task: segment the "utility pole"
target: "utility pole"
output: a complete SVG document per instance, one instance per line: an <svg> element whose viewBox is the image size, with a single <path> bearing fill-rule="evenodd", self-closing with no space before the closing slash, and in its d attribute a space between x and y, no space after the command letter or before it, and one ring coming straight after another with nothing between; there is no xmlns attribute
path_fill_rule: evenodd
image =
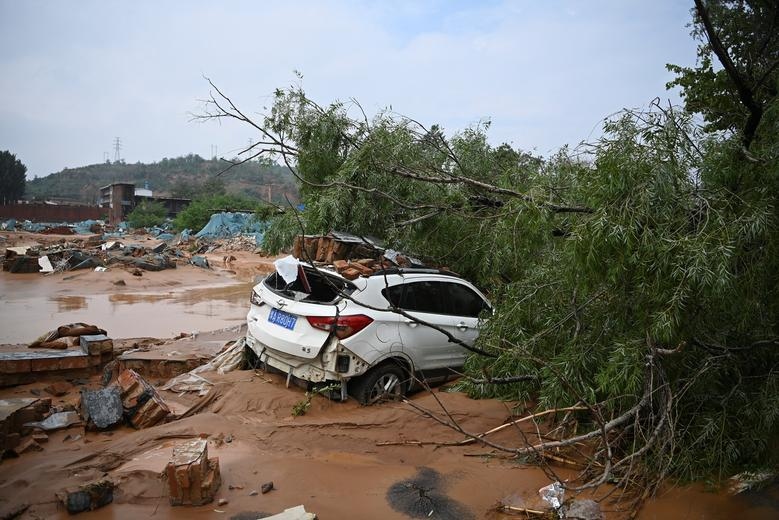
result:
<svg viewBox="0 0 779 520"><path fill-rule="evenodd" d="M217 145L212 144L211 147L211 158L215 160L216 158L217 160L218 153L218 149Z"/></svg>
<svg viewBox="0 0 779 520"><path fill-rule="evenodd" d="M108 153L107 151L103 153L103 161L104 163L108 163L110 160L109 151Z"/></svg>
<svg viewBox="0 0 779 520"><path fill-rule="evenodd" d="M116 137L114 141L114 160L115 162L119 162L121 158L120 153L121 147L122 149L121 141L120 137Z"/></svg>

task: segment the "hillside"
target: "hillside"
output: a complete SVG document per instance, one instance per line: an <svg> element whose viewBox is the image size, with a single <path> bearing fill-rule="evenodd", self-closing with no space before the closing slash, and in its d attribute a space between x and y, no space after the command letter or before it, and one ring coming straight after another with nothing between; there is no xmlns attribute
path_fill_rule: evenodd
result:
<svg viewBox="0 0 779 520"><path fill-rule="evenodd" d="M29 180L26 184L25 198L38 200L51 199L76 201L89 204L95 203L99 196L99 188L115 182L131 182L142 188L146 183L156 196L165 196L191 198L201 193L212 193L223 188L227 193L267 200L270 192L272 202L286 205L285 192L292 202L298 202L298 192L294 178L287 169L270 162L250 162L234 168L220 176L216 176L228 165L224 161L207 160L197 155L191 155L163 160L149 164L137 163L110 162L66 169L46 177Z"/></svg>

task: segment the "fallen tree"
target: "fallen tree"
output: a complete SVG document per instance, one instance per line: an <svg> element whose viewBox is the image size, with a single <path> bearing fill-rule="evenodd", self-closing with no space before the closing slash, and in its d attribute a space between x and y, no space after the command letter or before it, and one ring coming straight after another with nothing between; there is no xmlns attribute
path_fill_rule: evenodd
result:
<svg viewBox="0 0 779 520"><path fill-rule="evenodd" d="M717 92L705 115L717 128L697 124L693 112L654 101L646 110L625 111L604 122L602 139L545 159L504 146L489 145L484 124L447 137L443 130L388 111L369 118L355 101L319 106L298 87L277 91L271 111L261 120L252 119L214 85L202 119L232 120L252 126L262 138L243 151L240 162L266 154L284 163L298 180L306 209L301 215L291 207L276 216L265 243L271 249L288 246L302 225L308 233L323 233L335 228L353 233L378 235L394 247L429 256L474 280L489 292L496 307L476 346L488 355L471 355L462 387L472 395L535 401L538 411L562 410L553 440L520 438L516 446L499 445L475 431L462 434L518 456L587 444L587 467L574 489L610 482L626 487L639 483L650 493L667 474L684 479L723 478L745 469L777 465L774 445L779 435L779 232L779 166L776 92L779 39L767 20L778 20L776 6L737 2L696 2L694 36L701 38L702 55L729 56L730 63L708 86ZM708 70L675 69L689 101L704 102ZM752 36L759 45L745 59L744 27L765 31ZM454 429L460 427L444 413L422 412ZM740 105L739 112L718 113ZM723 89L726 81L742 82Z"/></svg>

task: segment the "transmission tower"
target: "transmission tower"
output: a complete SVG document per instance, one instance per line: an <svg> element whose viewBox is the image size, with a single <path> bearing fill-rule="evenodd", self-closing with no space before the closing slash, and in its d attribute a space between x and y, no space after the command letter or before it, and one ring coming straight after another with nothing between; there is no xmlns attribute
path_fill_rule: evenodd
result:
<svg viewBox="0 0 779 520"><path fill-rule="evenodd" d="M120 153L121 147L122 149L121 141L120 137L116 137L114 141L114 160L115 162L119 162L121 158Z"/></svg>

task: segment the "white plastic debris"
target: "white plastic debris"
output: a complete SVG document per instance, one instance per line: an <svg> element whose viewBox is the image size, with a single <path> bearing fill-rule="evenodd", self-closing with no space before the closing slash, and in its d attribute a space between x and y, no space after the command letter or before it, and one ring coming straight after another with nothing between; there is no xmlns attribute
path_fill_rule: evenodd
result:
<svg viewBox="0 0 779 520"><path fill-rule="evenodd" d="M286 283L290 284L296 281L298 277L299 260L290 255L274 261L274 266L279 275L283 278Z"/></svg>
<svg viewBox="0 0 779 520"><path fill-rule="evenodd" d="M93 270L96 272L103 272L108 271L108 267L98 266Z"/></svg>
<svg viewBox="0 0 779 520"><path fill-rule="evenodd" d="M202 377L196 374L209 371L217 371L220 375L239 368L243 360L243 352L245 345L245 338L240 338L234 342L231 346L207 363L198 367L188 372L175 377L167 382L162 388L163 390L184 391L197 391L202 395L207 392L206 388L214 384Z"/></svg>
<svg viewBox="0 0 779 520"><path fill-rule="evenodd" d="M555 482L539 489L539 494L543 500L549 504L553 509L559 513L563 503L565 490L560 482Z"/></svg>
<svg viewBox="0 0 779 520"><path fill-rule="evenodd" d="M55 271L48 256L43 256L38 259L38 263L41 268L39 272L47 273L51 273Z"/></svg>

